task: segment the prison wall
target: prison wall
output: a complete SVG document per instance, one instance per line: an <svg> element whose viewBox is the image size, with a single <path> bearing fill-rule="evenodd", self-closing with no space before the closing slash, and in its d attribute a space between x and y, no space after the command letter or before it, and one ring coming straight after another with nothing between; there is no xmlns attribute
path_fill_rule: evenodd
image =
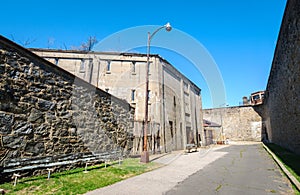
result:
<svg viewBox="0 0 300 195"><path fill-rule="evenodd" d="M128 155L132 147L134 110L128 103L113 96L99 89L38 56L26 49L0 36L0 182L10 179L13 173L18 173L22 175L36 175L45 173L47 167L58 171L82 166L87 162L102 162L106 159L114 159Z"/></svg>
<svg viewBox="0 0 300 195"><path fill-rule="evenodd" d="M277 144L298 154L300 154L300 110L299 102L300 92L300 0L288 0L283 18L279 35L275 51L271 69L266 90L266 94L264 104L265 114L264 112L267 136L269 141L270 142Z"/></svg>
<svg viewBox="0 0 300 195"><path fill-rule="evenodd" d="M212 139L216 140L227 139L233 141L261 141L262 137L262 128L263 124L262 117L255 111L253 107L249 105L249 106L224 107L220 108L206 109L203 110L203 119L216 123L221 126L213 131L219 131L217 132L213 132L214 138Z"/></svg>

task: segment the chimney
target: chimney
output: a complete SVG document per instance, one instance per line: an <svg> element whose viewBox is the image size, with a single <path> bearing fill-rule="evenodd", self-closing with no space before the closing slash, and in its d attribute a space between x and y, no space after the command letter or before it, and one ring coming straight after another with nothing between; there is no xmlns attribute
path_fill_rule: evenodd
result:
<svg viewBox="0 0 300 195"><path fill-rule="evenodd" d="M247 97L245 95L243 98L243 105L249 105L249 101Z"/></svg>

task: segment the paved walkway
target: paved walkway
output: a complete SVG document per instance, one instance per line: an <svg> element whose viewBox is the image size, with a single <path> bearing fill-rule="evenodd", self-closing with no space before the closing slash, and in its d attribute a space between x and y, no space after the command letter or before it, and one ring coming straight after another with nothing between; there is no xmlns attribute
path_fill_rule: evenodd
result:
<svg viewBox="0 0 300 195"><path fill-rule="evenodd" d="M106 187L89 192L88 195L105 194L105 195L132 194L154 195L163 194L242 194L290 194L292 191L289 183L286 178L282 176L278 167L263 148L261 144L255 143L248 144L244 143L240 145L213 146L212 148L202 149L198 152L185 154L182 152L174 152L170 154L162 156L154 160L155 162L162 163L167 165L153 171L134 177L128 179Z"/></svg>

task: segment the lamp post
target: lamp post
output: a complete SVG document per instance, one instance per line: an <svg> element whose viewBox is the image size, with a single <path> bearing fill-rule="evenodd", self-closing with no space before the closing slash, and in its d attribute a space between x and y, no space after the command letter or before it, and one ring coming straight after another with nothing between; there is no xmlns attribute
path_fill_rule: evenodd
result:
<svg viewBox="0 0 300 195"><path fill-rule="evenodd" d="M164 25L155 30L152 34L149 32L148 32L147 51L147 57L146 72L146 76L145 103L145 108L144 125L144 129L143 133L144 137L143 152L142 151L140 162L144 163L148 163L149 161L149 154L147 144L147 140L148 122L148 102L149 98L148 94L149 88L149 67L150 49L150 44L153 37L158 31L164 28L168 31L168 32L172 30L170 23L168 23Z"/></svg>

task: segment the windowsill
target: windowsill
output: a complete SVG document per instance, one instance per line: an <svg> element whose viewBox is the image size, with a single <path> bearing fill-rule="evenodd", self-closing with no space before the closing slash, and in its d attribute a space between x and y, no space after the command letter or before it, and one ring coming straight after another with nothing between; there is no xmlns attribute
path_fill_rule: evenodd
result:
<svg viewBox="0 0 300 195"><path fill-rule="evenodd" d="M79 73L85 73L85 70L79 70Z"/></svg>
<svg viewBox="0 0 300 195"><path fill-rule="evenodd" d="M106 71L106 74L111 74L111 71Z"/></svg>
<svg viewBox="0 0 300 195"><path fill-rule="evenodd" d="M133 72L130 74L135 75L136 75L136 72Z"/></svg>

